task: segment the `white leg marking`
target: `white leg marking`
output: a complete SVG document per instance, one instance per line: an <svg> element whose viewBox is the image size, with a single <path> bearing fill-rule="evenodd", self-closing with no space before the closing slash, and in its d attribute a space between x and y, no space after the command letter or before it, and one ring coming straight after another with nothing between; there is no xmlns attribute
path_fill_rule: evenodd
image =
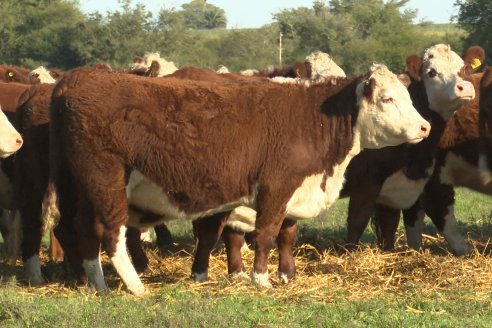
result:
<svg viewBox="0 0 492 328"><path fill-rule="evenodd" d="M134 294L138 296L145 294L145 288L140 279L134 267L129 258L126 247L126 239L125 235L126 231L126 227L121 225L115 254L110 258L113 265L121 278L129 290Z"/></svg>
<svg viewBox="0 0 492 328"><path fill-rule="evenodd" d="M423 210L420 210L417 215L417 220L414 225L413 227L408 225L409 226L405 225L406 235L408 248L409 247L413 249L418 250L422 248L422 235L424 227L424 219L425 215Z"/></svg>
<svg viewBox="0 0 492 328"><path fill-rule="evenodd" d="M100 256L98 255L95 259L89 260L83 260L83 266L88 278L89 284L93 285L97 292L103 294L108 291L107 286L105 282L101 265Z"/></svg>
<svg viewBox="0 0 492 328"><path fill-rule="evenodd" d="M286 274L281 272L279 272L279 278L282 283L286 284L290 281L289 280Z"/></svg>
<svg viewBox="0 0 492 328"><path fill-rule="evenodd" d="M252 281L258 285L259 286L265 288L272 288L272 284L269 282L269 278L268 271L264 273L256 273L253 269L252 274Z"/></svg>
<svg viewBox="0 0 492 328"><path fill-rule="evenodd" d="M445 216L444 221L443 235L447 241L452 252L458 256L465 255L471 252L471 248L465 240L464 238L458 230L457 223L454 214L454 206L450 205L448 208L448 215Z"/></svg>
<svg viewBox="0 0 492 328"><path fill-rule="evenodd" d="M39 257L38 255L35 255L30 258L24 263L25 275L27 282L33 286L37 286L45 284L46 282L42 275L41 270L41 266L40 262Z"/></svg>
<svg viewBox="0 0 492 328"><path fill-rule="evenodd" d="M195 282L201 283L202 282L206 282L208 279L208 270L204 271L206 272L200 273L192 272L192 276Z"/></svg>
<svg viewBox="0 0 492 328"><path fill-rule="evenodd" d="M142 242L152 243L153 242L150 231L149 229L145 230L147 231L141 232L141 236L140 238Z"/></svg>

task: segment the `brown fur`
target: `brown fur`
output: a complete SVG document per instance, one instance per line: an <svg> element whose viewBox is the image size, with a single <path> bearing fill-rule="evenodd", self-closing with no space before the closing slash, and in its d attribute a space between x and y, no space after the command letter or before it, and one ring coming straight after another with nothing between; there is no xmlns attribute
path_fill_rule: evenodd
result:
<svg viewBox="0 0 492 328"><path fill-rule="evenodd" d="M84 251L83 258L94 258L99 251L98 239L111 257L113 253L119 227L126 221L125 166L135 167L166 190L176 205L187 214L213 208L251 194L254 182L258 181L258 212L256 242L259 247L255 268L259 273L266 270L266 259L273 237L278 233L287 201L306 176L328 170L343 159L352 145L351 128L357 115L354 94L356 81L352 79L339 79L336 87L330 82L307 89L296 85L280 85L263 81L247 83L203 82L184 81L171 78L147 80L122 74L90 72L86 70L75 70L66 75L55 89L52 114L52 160L55 180L61 189L60 198L62 221L73 222L73 210L68 209L75 203L65 200L63 190L70 185L64 165L73 176L78 192L80 217L90 219L77 229L88 229L79 240L79 251ZM299 151L305 155L298 158Z"/></svg>

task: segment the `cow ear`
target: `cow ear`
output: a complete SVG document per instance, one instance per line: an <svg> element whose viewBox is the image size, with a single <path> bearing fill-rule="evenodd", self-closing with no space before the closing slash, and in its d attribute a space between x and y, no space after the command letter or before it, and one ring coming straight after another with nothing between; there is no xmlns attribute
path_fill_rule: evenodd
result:
<svg viewBox="0 0 492 328"><path fill-rule="evenodd" d="M402 82L405 87L407 88L409 87L411 83L411 79L409 75L404 73L398 75L398 79Z"/></svg>
<svg viewBox="0 0 492 328"><path fill-rule="evenodd" d="M374 98L373 96L376 83L375 79L371 78L371 79L366 80L362 83L364 83L363 96L367 99L369 103L374 103Z"/></svg>
<svg viewBox="0 0 492 328"><path fill-rule="evenodd" d="M468 72L472 72L478 69L481 65L485 58L485 52L483 48L479 46L472 46L467 49L467 50L463 55L462 57L465 64L465 66Z"/></svg>
<svg viewBox="0 0 492 328"><path fill-rule="evenodd" d="M56 79L60 78L60 73L56 71L50 70L49 72L50 76L56 80Z"/></svg>
<svg viewBox="0 0 492 328"><path fill-rule="evenodd" d="M420 80L420 71L422 64L422 58L414 54L408 56L406 60L407 68L407 72L410 77L418 81Z"/></svg>
<svg viewBox="0 0 492 328"><path fill-rule="evenodd" d="M160 65L158 61L157 60L153 60L147 72L146 71L146 76L153 77L157 77L160 69Z"/></svg>

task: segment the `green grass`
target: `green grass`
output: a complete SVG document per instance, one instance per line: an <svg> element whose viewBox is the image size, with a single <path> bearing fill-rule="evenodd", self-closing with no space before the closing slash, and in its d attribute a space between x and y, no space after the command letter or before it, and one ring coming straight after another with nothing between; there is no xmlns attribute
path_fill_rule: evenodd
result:
<svg viewBox="0 0 492 328"><path fill-rule="evenodd" d="M190 280L165 281L147 297L137 298L121 290L121 284L111 285L112 292L110 296L97 297L87 288L60 291L58 287L30 288L20 285L15 278L9 278L0 285L0 327L397 327L489 327L492 320L492 291L469 288L455 287L450 282L450 288L431 291L422 290L417 280L394 292L386 292L383 297L369 293L365 296L355 297L343 288L322 287L314 292L299 293L295 296L282 297L282 291L291 296L291 285L276 286L277 292L242 288L237 292L217 293L217 288L231 288L229 280L220 278L215 284L202 286L198 290ZM347 200L342 199L320 217L300 223L299 240L308 241L321 248L326 248L343 241L346 231L345 227ZM487 239L490 235L492 203L490 197L458 188L456 211L462 230L469 232L472 238ZM192 243L190 223L173 222L170 226L174 237L183 242ZM364 243L373 244L375 239L369 229L363 237ZM436 234L433 226L429 223L426 228L428 234Z"/></svg>

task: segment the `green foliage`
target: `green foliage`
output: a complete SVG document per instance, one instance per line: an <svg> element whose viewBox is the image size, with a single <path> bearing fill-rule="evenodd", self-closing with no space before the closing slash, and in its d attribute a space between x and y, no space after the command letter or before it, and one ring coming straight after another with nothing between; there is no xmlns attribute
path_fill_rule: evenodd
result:
<svg viewBox="0 0 492 328"><path fill-rule="evenodd" d="M492 2L489 0L457 0L454 5L459 7L457 18L458 23L468 34L464 39L466 46L474 45L478 45L482 46L487 54L492 53L492 40L491 36L492 26ZM488 65L492 65L492 60L490 56L485 60Z"/></svg>
<svg viewBox="0 0 492 328"><path fill-rule="evenodd" d="M350 75L364 73L372 62L383 62L396 71L403 71L406 56L411 53L422 53L425 48L436 43L449 43L458 51L463 50L462 37L468 35L455 27L435 30L432 25L424 23L417 25L411 23L416 11L402 9L408 1L358 0L315 0L310 8L304 7L282 10L274 14L275 23L256 29L223 29L226 25L225 11L202 0L195 0L183 5L180 9L164 9L157 13L149 12L143 4L132 5L130 0L120 0L120 9L114 12L82 14L76 0L13 1L0 1L0 11L3 15L0 21L0 62L33 68L39 65L64 69L102 62L106 62L117 68L128 66L134 56L143 54L147 51L159 51L164 58L174 61L178 66L199 66L214 69L221 64L234 71L250 68L262 69L279 63L279 39L282 32L282 64L288 64L303 59L311 52L319 50L329 53L340 66Z"/></svg>
<svg viewBox="0 0 492 328"><path fill-rule="evenodd" d="M224 10L211 4L209 4L204 0L194 0L189 3L182 5L182 12L184 18L184 22L186 26L192 29L208 29L221 28L226 27L227 23L226 15Z"/></svg>

